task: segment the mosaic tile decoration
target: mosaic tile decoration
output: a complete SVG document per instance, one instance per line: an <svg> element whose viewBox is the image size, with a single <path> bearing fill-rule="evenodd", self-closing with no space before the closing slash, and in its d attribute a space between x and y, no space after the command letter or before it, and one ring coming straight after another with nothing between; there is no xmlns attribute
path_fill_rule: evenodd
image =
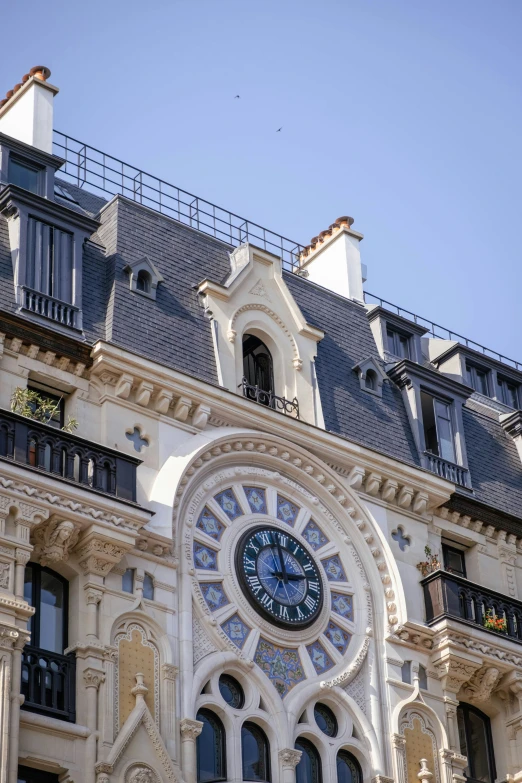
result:
<svg viewBox="0 0 522 783"><path fill-rule="evenodd" d="M334 592L331 592L331 609L338 614L347 619L353 621L353 596Z"/></svg>
<svg viewBox="0 0 522 783"><path fill-rule="evenodd" d="M321 674L327 671L333 667L334 663L324 648L319 641L316 641L306 648L317 674Z"/></svg>
<svg viewBox="0 0 522 783"><path fill-rule="evenodd" d="M314 550L314 551L324 546L329 540L324 534L317 524L315 523L313 519L310 519L302 533L303 536L308 543Z"/></svg>
<svg viewBox="0 0 522 783"><path fill-rule="evenodd" d="M243 489L246 495L252 513L267 514L266 497L266 493L265 489L253 487L244 486Z"/></svg>
<svg viewBox="0 0 522 783"><path fill-rule="evenodd" d="M299 512L299 508L292 502L278 494L277 497L277 518L293 527L297 516Z"/></svg>
<svg viewBox="0 0 522 783"><path fill-rule="evenodd" d="M251 630L249 626L244 623L237 613L229 618L225 623L221 624L221 627L229 639L240 649L242 649Z"/></svg>
<svg viewBox="0 0 522 783"><path fill-rule="evenodd" d="M214 583L203 583L199 585L204 598L210 610L215 611L223 606L227 605L229 601L221 583L218 582Z"/></svg>
<svg viewBox="0 0 522 783"><path fill-rule="evenodd" d="M324 634L337 650L342 654L346 652L351 636L348 632L338 626L334 622L330 621L324 632Z"/></svg>
<svg viewBox="0 0 522 783"><path fill-rule="evenodd" d="M214 539L218 541L220 540L225 527L222 522L217 519L208 508L206 505L199 517L196 526L198 528Z"/></svg>
<svg viewBox="0 0 522 783"><path fill-rule="evenodd" d="M255 662L272 682L282 699L296 684L305 679L305 675L300 658L298 649L284 648L275 645L260 636L254 659Z"/></svg>
<svg viewBox="0 0 522 783"><path fill-rule="evenodd" d="M194 543L193 552L195 567L200 569L209 570L217 570L217 552L210 548L200 544L195 541Z"/></svg>
<svg viewBox="0 0 522 783"><path fill-rule="evenodd" d="M243 512L232 489L227 489L214 496L214 499L231 521L232 521L242 514Z"/></svg>
<svg viewBox="0 0 522 783"><path fill-rule="evenodd" d="M343 567L339 558L339 556L335 555L331 557L321 561L329 581L335 581L339 582L347 580Z"/></svg>

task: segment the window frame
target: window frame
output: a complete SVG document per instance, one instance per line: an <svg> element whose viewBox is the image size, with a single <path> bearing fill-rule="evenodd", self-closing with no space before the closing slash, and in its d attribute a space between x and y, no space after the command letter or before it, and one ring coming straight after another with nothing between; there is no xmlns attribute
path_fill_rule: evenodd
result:
<svg viewBox="0 0 522 783"><path fill-rule="evenodd" d="M31 634L30 646L45 650L40 645L40 617L41 613L40 609L41 597L41 576L42 572L49 574L54 578L61 582L63 586L63 606L62 643L63 649L57 653L63 655L68 646L69 618L69 581L60 574L49 568L33 562L28 562L25 567L24 572L31 568L33 572L31 604L36 610L30 619L29 627ZM55 652L53 651L47 650L47 652Z"/></svg>
<svg viewBox="0 0 522 783"><path fill-rule="evenodd" d="M339 758L344 756L348 758L348 761L354 765L358 778L358 780L354 783L363 783L363 775L361 766L358 760L351 752L344 748L340 748L336 755L336 779L337 783L339 779L338 776L338 767L337 767Z"/></svg>
<svg viewBox="0 0 522 783"><path fill-rule="evenodd" d="M489 717L479 709L465 702L460 702L457 708L457 716L459 709L464 716L464 724L466 744L466 752L470 746L470 725L468 719L469 713L473 713L483 721L485 729L486 741L486 748L490 779L489 783L495 783L497 776L493 742L491 728L491 722ZM471 773L474 763L474 759L468 754L468 768ZM476 778L466 774L466 779L472 783L482 783ZM460 746L460 735L459 737L459 748Z"/></svg>
<svg viewBox="0 0 522 783"><path fill-rule="evenodd" d="M386 349L388 353L400 359L412 359L412 349L411 345L412 335L398 328L394 325L387 322L386 325ZM405 342L405 355L396 349L400 347L400 346L403 339ZM390 344L392 344L393 350L391 350Z"/></svg>
<svg viewBox="0 0 522 783"><path fill-rule="evenodd" d="M465 365L466 371L466 380L468 385L472 387L474 391L484 396L491 397L491 371L489 368L475 364L467 360ZM483 376L485 382L486 392L479 388L478 377Z"/></svg>
<svg viewBox="0 0 522 783"><path fill-rule="evenodd" d="M264 730L257 724L251 721L245 721L241 726L241 776L242 781L251 781L254 783L271 783L272 778L271 763L271 748L269 739ZM252 734L259 733L262 737L265 744L266 764L266 775L264 779L251 778L245 776L244 752L243 729L249 730Z"/></svg>
<svg viewBox="0 0 522 783"><path fill-rule="evenodd" d="M155 581L153 575L148 572L144 572L143 581L143 598L146 600L155 601ZM145 583L147 579L150 580L150 584L152 593L152 596L148 595L145 595Z"/></svg>
<svg viewBox="0 0 522 783"><path fill-rule="evenodd" d="M22 188L28 192L41 196L45 195L46 167L22 155L16 153L10 152L8 157L7 168L7 183L16 187L23 187L11 181L11 167L13 163L32 171L36 173L36 190L31 190L24 188Z"/></svg>
<svg viewBox="0 0 522 783"><path fill-rule="evenodd" d="M322 783L323 778L322 769L322 764L321 755L318 749L312 741L306 737L302 736L298 736L295 741L294 746L295 750L301 750L302 754L300 759L295 769L295 783L299 783L298 770L306 754L313 757L313 761L316 765L317 773L311 783Z"/></svg>
<svg viewBox="0 0 522 783"><path fill-rule="evenodd" d="M423 430L425 451L433 454L440 459L444 460L453 464L459 464L458 457L454 409L454 401L434 392L422 385L420 389L421 403L421 408L422 430ZM422 407L422 395L431 397L433 404L433 414L435 423L438 452L438 455L428 449L426 435L426 429ZM446 406L448 413L448 418L444 420L449 422L453 452L453 459L449 459L441 455L441 440L439 432L438 419L442 418L437 412L437 403Z"/></svg>
<svg viewBox="0 0 522 783"><path fill-rule="evenodd" d="M497 372L497 393L499 401L508 407L513 408L511 401L506 401L506 394L504 390L507 387L512 387L514 392L514 396L516 404L514 408L516 410L520 409L521 399L521 392L520 394L521 384Z"/></svg>
<svg viewBox="0 0 522 783"><path fill-rule="evenodd" d="M132 595L135 593L136 577L136 569L131 567L127 567L121 577L121 588L122 592L128 595ZM131 573L132 577L132 590L128 590L124 589L124 578L127 573Z"/></svg>
<svg viewBox="0 0 522 783"><path fill-rule="evenodd" d="M465 550L459 548L445 542L441 542L441 550L443 561L443 569L449 573L452 573L459 577L467 579L467 572L465 558ZM457 573L451 570L447 565L446 554L449 552L456 553L460 555L462 560L463 568L463 573Z"/></svg>
<svg viewBox="0 0 522 783"><path fill-rule="evenodd" d="M25 783L58 783L60 777L56 774L19 764L18 767L18 781L22 780Z"/></svg>
<svg viewBox="0 0 522 783"><path fill-rule="evenodd" d="M222 775L208 780L202 781L200 775L200 743L202 732L198 735L196 742L196 777L197 783L217 783L227 780L226 735L226 731L223 723L220 717L212 710L204 707L197 710L196 720L201 720L200 715L204 717L211 726L214 720L219 732L219 740L220 746L219 751L221 756L220 761L220 771Z"/></svg>

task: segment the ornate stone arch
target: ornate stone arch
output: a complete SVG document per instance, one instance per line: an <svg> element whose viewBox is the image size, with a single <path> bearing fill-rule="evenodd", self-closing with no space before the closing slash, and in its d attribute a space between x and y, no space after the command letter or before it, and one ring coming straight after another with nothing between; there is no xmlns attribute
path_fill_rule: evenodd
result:
<svg viewBox="0 0 522 783"><path fill-rule="evenodd" d="M441 778L439 757L440 743L440 732L437 724L423 708L418 705L412 705L401 713L399 724L399 736L402 740L397 743L397 736L394 743L397 755L397 765L400 770L402 764L403 778L399 773L399 778L407 781L418 780L421 759L426 759L428 770L433 774L432 783L441 783Z"/></svg>
<svg viewBox="0 0 522 783"><path fill-rule="evenodd" d="M248 311L259 311L263 312L269 316L285 334L289 340L291 344L293 356L293 364L295 369L301 369L302 363L296 341L292 333L281 318L270 308L263 304L254 303L250 303L244 305L236 310L230 320L227 332L227 337L230 342L234 342L236 338L237 334L235 327L238 317L242 314Z"/></svg>

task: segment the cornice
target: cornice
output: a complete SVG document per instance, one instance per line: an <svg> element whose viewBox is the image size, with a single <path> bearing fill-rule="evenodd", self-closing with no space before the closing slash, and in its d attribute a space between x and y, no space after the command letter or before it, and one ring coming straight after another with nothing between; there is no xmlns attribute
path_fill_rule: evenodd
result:
<svg viewBox="0 0 522 783"><path fill-rule="evenodd" d="M18 153L24 157L29 157L36 162L45 166L49 166L57 170L66 163L66 159L46 152L3 133L0 133L0 145L4 145L9 148ZM0 111L0 117L3 112Z"/></svg>
<svg viewBox="0 0 522 783"><path fill-rule="evenodd" d="M447 391L452 396L465 400L474 393L474 389L451 378L443 374L407 359L403 359L387 369L388 376L401 388L411 385L413 379L427 384L431 386L436 386Z"/></svg>
<svg viewBox="0 0 522 783"><path fill-rule="evenodd" d="M426 334L430 329L423 327L408 319L390 311L381 306L376 306L367 312L369 322L382 317L388 323L399 326L398 327L417 335L422 336Z"/></svg>
<svg viewBox="0 0 522 783"><path fill-rule="evenodd" d="M36 344L43 351L52 351L58 356L66 357L73 362L80 363L85 367L91 366L91 346L84 341L67 336L15 314L0 310L0 332L5 334L7 338L17 341L17 346L24 344L30 346Z"/></svg>
<svg viewBox="0 0 522 783"><path fill-rule="evenodd" d="M522 370L519 370L498 360L493 357L473 349L458 342L452 342L451 346L435 358L431 358L431 362L436 366L446 361L456 354L460 354L471 359L477 363L488 368L495 368L504 376L511 377L518 382L522 382Z"/></svg>
<svg viewBox="0 0 522 783"><path fill-rule="evenodd" d="M64 205L33 193L10 183L0 194L0 213L9 212L20 204L26 207L43 213L50 219L59 219L85 232L90 236L100 227L100 222L91 217L76 211Z"/></svg>
<svg viewBox="0 0 522 783"><path fill-rule="evenodd" d="M502 427L513 439L522 436L522 410L516 410L509 414L500 416L500 423Z"/></svg>

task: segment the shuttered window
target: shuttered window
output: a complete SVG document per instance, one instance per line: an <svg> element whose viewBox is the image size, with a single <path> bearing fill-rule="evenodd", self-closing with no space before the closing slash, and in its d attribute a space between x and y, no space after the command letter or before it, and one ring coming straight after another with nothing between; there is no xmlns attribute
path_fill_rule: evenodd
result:
<svg viewBox="0 0 522 783"><path fill-rule="evenodd" d="M27 286L32 289L67 303L73 303L73 235L56 227L34 218L29 218L28 224Z"/></svg>

